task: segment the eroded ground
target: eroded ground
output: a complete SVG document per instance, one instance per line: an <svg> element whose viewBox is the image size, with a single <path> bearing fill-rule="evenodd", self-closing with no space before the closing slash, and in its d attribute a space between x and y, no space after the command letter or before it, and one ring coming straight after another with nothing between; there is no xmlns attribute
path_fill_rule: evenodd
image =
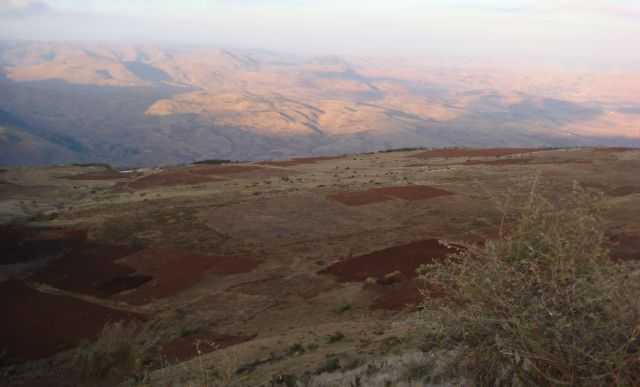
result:
<svg viewBox="0 0 640 387"><path fill-rule="evenodd" d="M100 166L5 169L0 174L0 303L4 316L0 322L0 344L3 348L4 377L10 385L40 386L73 385L60 370L81 341L94 339L106 321L135 320L147 325L160 340L159 349L169 367L151 375L158 385L186 382L198 376L189 365L170 366L196 356L196 343L204 342L198 364L215 365L232 358L241 385L260 385L279 375L321 371L328 358L337 358L344 367L403 346L411 335L411 318L420 299L415 270L419 265L441 259L464 243L480 243L496 235L500 216L495 204L507 191L528 189L526 182L539 174L540 188L551 193L571 189L574 181L607 194L612 257L616 259L640 259L640 150L530 150L497 149L396 152L249 164L193 166L118 172Z"/></svg>

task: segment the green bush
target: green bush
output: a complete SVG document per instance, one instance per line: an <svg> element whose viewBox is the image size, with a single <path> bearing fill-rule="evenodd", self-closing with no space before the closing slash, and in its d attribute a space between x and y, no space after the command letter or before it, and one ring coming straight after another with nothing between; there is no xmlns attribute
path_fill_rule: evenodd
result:
<svg viewBox="0 0 640 387"><path fill-rule="evenodd" d="M640 305L640 281L632 265L612 262L605 247L602 196L575 186L570 193L551 200L532 189L520 206L505 212L504 227L510 231L496 240L468 249L441 262L423 266L419 271L424 282L422 315L428 348L450 350L456 355L447 368L447 374L470 378L477 385L523 386L540 385L579 386L623 386L640 385Z"/></svg>

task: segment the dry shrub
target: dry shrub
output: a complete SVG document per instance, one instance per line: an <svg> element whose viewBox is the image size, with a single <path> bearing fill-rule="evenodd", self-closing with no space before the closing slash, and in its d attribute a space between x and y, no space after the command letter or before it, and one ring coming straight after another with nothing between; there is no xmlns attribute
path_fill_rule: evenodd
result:
<svg viewBox="0 0 640 387"><path fill-rule="evenodd" d="M234 385L238 379L238 372L242 362L238 352L232 348L223 349L215 358L215 362L212 365L210 360L207 360L202 348L209 347L217 350L221 348L214 342L197 341L195 345L197 354L195 358L188 362L183 363L181 367L189 377L190 381L185 383L179 384L188 387L228 387Z"/></svg>
<svg viewBox="0 0 640 387"><path fill-rule="evenodd" d="M411 352L400 355L386 356L379 359L374 359L351 369L341 368L339 362L336 369L329 372L324 372L314 375L308 374L298 379L296 387L385 387L389 386L398 387L420 387L427 385L422 381L437 368L438 360L427 354L420 352ZM458 385L457 380L451 383L443 384L427 384L432 387L441 387Z"/></svg>
<svg viewBox="0 0 640 387"><path fill-rule="evenodd" d="M602 196L582 189L576 185L564 195L551 199L537 193L535 183L526 198L510 202L521 203L504 212L504 227L510 231L499 238L420 269L421 278L425 283L424 300L421 318L426 330L427 344L431 349L455 350L456 356L447 368L448 374L469 377L475 385L524 386L538 385L579 386L623 386L640 385L639 323L640 311L640 280L633 265L611 262L604 244Z"/></svg>
<svg viewBox="0 0 640 387"><path fill-rule="evenodd" d="M78 349L73 360L73 366L79 377L83 382L93 385L111 385L115 382L133 378L139 380L143 378L147 367L152 360L152 354L158 339L136 322L121 322L107 323L96 341L83 346Z"/></svg>

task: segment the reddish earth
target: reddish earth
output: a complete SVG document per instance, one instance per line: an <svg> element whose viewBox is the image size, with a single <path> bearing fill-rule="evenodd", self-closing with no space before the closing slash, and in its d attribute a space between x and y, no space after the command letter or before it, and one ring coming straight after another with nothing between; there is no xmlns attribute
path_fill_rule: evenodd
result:
<svg viewBox="0 0 640 387"><path fill-rule="evenodd" d="M350 258L335 263L320 273L325 274L330 274L336 277L340 282L354 282L363 281L370 277L381 278L390 273L398 271L408 278L413 278L417 276L416 270L420 265L432 263L445 257L449 254L456 252L457 248L445 246L435 239L430 239L411 243L404 245L396 246L364 255Z"/></svg>
<svg viewBox="0 0 640 387"><path fill-rule="evenodd" d="M262 168L257 166L252 166L233 165L229 166L199 166L195 167L190 170L193 173L200 175L222 175L242 173L263 170Z"/></svg>
<svg viewBox="0 0 640 387"><path fill-rule="evenodd" d="M464 165L509 165L516 164L514 165L523 164L529 164L533 159L517 158L510 158L508 159L486 160L469 160L465 161Z"/></svg>
<svg viewBox="0 0 640 387"><path fill-rule="evenodd" d="M69 251L32 276L31 280L49 285L63 290L100 297L114 297L135 304L144 304L156 299L171 296L194 285L207 273L212 273L224 275L243 273L253 270L258 264L256 260L242 257L222 256L207 256L169 250L152 249L140 250L126 246L104 245L91 242L85 242Z"/></svg>
<svg viewBox="0 0 640 387"><path fill-rule="evenodd" d="M237 274L251 271L257 266L259 262L251 258L227 256L207 256L163 249L148 249L126 257L117 263L132 268L139 274L154 278L129 292L118 295L117 298L136 305L145 304L157 299L171 296L191 287L202 279L205 274L210 273L225 275Z"/></svg>
<svg viewBox="0 0 640 387"><path fill-rule="evenodd" d="M373 309L396 310L402 310L408 308L415 309L424 300L420 290L425 288L426 284L421 281L417 278L412 279L388 286L376 285L372 287L375 292L379 294L369 308ZM429 297L438 297L443 294L441 290L436 290L433 286L429 286Z"/></svg>
<svg viewBox="0 0 640 387"><path fill-rule="evenodd" d="M437 149L426 151L409 157L412 157L425 159L438 158L471 157L499 157L511 155L528 153L545 150L541 148L501 148L479 149L474 149L456 148L454 149Z"/></svg>
<svg viewBox="0 0 640 387"><path fill-rule="evenodd" d="M245 342L253 339L256 336L233 336L229 335L201 334L197 335L177 338L170 342L163 345L161 349L162 358L170 362L182 362L194 358L200 354L204 354Z"/></svg>
<svg viewBox="0 0 640 387"><path fill-rule="evenodd" d="M108 170L106 171L95 172L91 172L70 176L63 177L66 179L71 180L104 180L125 179L133 177L132 174L124 174L114 170Z"/></svg>
<svg viewBox="0 0 640 387"><path fill-rule="evenodd" d="M185 171L178 170L174 171L164 171L143 177L132 182L122 185L122 187L126 187L134 189L148 189L158 187L168 186L191 185L220 181L223 179L218 179Z"/></svg>
<svg viewBox="0 0 640 387"><path fill-rule="evenodd" d="M452 195L452 193L441 189L427 186L415 185L399 187L388 187L376 189L375 191L383 195L387 195L399 199L413 201L429 199L441 196L445 196Z"/></svg>
<svg viewBox="0 0 640 387"><path fill-rule="evenodd" d="M457 247L449 247L445 246L435 239L431 239L393 247L360 256L347 259L336 263L321 272L323 274L330 274L336 277L340 282L361 282L371 277L378 280L378 284L367 285L367 289L371 289L378 295L371 306L372 309L398 310L405 308L409 305L414 306L420 302L421 298L416 270L423 264L432 263L445 257L449 254L459 251ZM396 271L400 272L396 282L385 285L380 284L381 280L388 274Z"/></svg>
<svg viewBox="0 0 640 387"><path fill-rule="evenodd" d="M612 259L625 261L630 260L640 260L640 235L618 234L610 237L611 242L610 251L610 255Z"/></svg>
<svg viewBox="0 0 640 387"><path fill-rule="evenodd" d="M5 265L31 261L46 258L58 256L71 249L84 244L87 234L85 230L69 230L53 228L31 228L4 226L0 226L0 265Z"/></svg>
<svg viewBox="0 0 640 387"><path fill-rule="evenodd" d="M418 280L414 278L400 283L388 286L376 285L374 290L380 294L374 301L370 309L401 310L410 307L414 307L421 302L421 297L419 289L422 286Z"/></svg>
<svg viewBox="0 0 640 387"><path fill-rule="evenodd" d="M337 194L331 195L330 198L348 206L357 206L364 205L381 202L395 199L392 197L387 195L383 195L378 192L374 189L371 189L366 191L350 192L341 192Z"/></svg>
<svg viewBox="0 0 640 387"><path fill-rule="evenodd" d="M0 344L6 351L7 358L2 360L15 363L33 360L50 356L60 351L68 349L78 345L84 340L95 339L106 323L124 320L141 319L138 315L112 309L73 298L64 296L47 294L30 288L21 281L11 280L0 284L0 308L4 316L0 321Z"/></svg>
<svg viewBox="0 0 640 387"><path fill-rule="evenodd" d="M71 250L62 257L52 262L45 268L32 276L31 280L49 285L64 290L101 297L107 297L112 295L114 290L122 285L114 286L113 279L126 277L135 273L134 269L116 262L120 258L134 253L139 250L126 246L106 245L88 242Z"/></svg>
<svg viewBox="0 0 640 387"><path fill-rule="evenodd" d="M106 281L100 284L97 289L100 294L107 295L111 296L125 291L137 288L150 281L154 278L148 275L138 274L131 274L131 275L116 277Z"/></svg>
<svg viewBox="0 0 640 387"><path fill-rule="evenodd" d="M295 158L290 160L274 161L269 161L258 163L264 165L278 166L285 167L301 165L308 164L313 164L319 162L339 159L343 158L340 156L329 156L325 157L317 157L299 158Z"/></svg>
<svg viewBox="0 0 640 387"><path fill-rule="evenodd" d="M435 197L452 195L452 193L444 190L428 186L412 185L413 186L395 187L389 187L370 189L366 191L348 192L343 192L329 196L333 199L348 206L357 206L397 199L412 201L430 199Z"/></svg>

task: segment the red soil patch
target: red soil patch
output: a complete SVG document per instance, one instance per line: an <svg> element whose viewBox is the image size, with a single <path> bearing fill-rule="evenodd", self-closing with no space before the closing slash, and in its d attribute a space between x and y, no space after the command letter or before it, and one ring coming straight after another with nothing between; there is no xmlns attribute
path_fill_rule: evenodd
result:
<svg viewBox="0 0 640 387"><path fill-rule="evenodd" d="M250 258L227 256L205 256L170 250L154 249L147 249L122 259L118 263L135 269L136 273L154 278L131 291L117 296L116 297L130 303L138 305L149 303L155 299L169 297L191 287L202 279L206 273L212 273L226 275L244 273L253 270L259 263L255 260Z"/></svg>
<svg viewBox="0 0 640 387"><path fill-rule="evenodd" d="M193 358L199 355L208 353L251 340L257 336L238 336L224 335L206 334L204 335L197 335L177 338L168 343L164 344L161 349L161 353L162 357L170 362L182 362Z"/></svg>
<svg viewBox="0 0 640 387"><path fill-rule="evenodd" d="M412 185L413 186L393 187L389 187L370 189L366 191L350 192L343 192L329 196L333 199L348 206L357 206L397 199L413 201L430 199L435 197L452 195L452 193L444 190L428 186Z"/></svg>
<svg viewBox="0 0 640 387"><path fill-rule="evenodd" d="M399 310L405 308L409 305L416 306L421 300L419 289L420 284L418 280L416 271L421 265L435 262L444 258L449 254L459 251L459 247L449 247L445 246L435 239L430 239L393 247L338 262L320 272L324 274L330 274L336 277L340 282L361 282L370 277L378 280L378 284L365 286L378 294L371 306L372 309ZM396 279L395 283L384 285L380 284L380 280L384 279L385 275L397 271L401 273Z"/></svg>
<svg viewBox="0 0 640 387"><path fill-rule="evenodd" d="M413 201L429 199L441 196L445 196L452 195L452 193L441 189L427 186L415 185L399 187L388 187L376 189L377 192L383 195L387 195L399 199Z"/></svg>
<svg viewBox="0 0 640 387"><path fill-rule="evenodd" d="M190 185L221 181L222 179L213 178L198 174L191 173L190 171L185 171L178 170L174 171L164 171L143 177L127 184L123 186L135 189L147 189L166 186L171 186Z"/></svg>
<svg viewBox="0 0 640 387"><path fill-rule="evenodd" d="M114 297L135 304L145 304L157 298L169 297L192 286L200 280L206 272L226 275L248 272L257 266L258 262L250 258L225 256L206 256L167 250L141 250L125 246L105 245L87 242L76 247L51 263L45 268L33 275L30 279L64 290L100 297Z"/></svg>
<svg viewBox="0 0 640 387"><path fill-rule="evenodd" d="M152 280L154 278L148 275L136 274L131 274L131 275L116 277L101 283L98 287L99 294L112 295L128 290L134 289L141 286L146 283Z"/></svg>
<svg viewBox="0 0 640 387"><path fill-rule="evenodd" d="M467 160L463 165L493 165L497 166L504 165L514 165L529 164L533 159L515 158L510 158L508 159L486 160Z"/></svg>
<svg viewBox="0 0 640 387"><path fill-rule="evenodd" d="M611 246L610 247L610 255L613 260L619 261L640 260L640 235L618 234L610 237Z"/></svg>
<svg viewBox="0 0 640 387"><path fill-rule="evenodd" d="M440 158L469 157L501 157L510 155L530 153L545 150L540 148L500 148L478 149L454 148L450 149L435 149L419 153L410 157L425 159Z"/></svg>
<svg viewBox="0 0 640 387"><path fill-rule="evenodd" d="M434 262L443 258L449 254L456 252L458 248L446 247L434 238L389 248L364 255L346 259L330 266L320 273L325 274L330 274L336 277L340 282L354 282L363 281L370 277L381 278L390 273L398 271L408 278L413 278L417 276L416 270L420 265Z"/></svg>
<svg viewBox="0 0 640 387"><path fill-rule="evenodd" d="M132 174L124 174L114 170L105 170L107 171L91 172L70 176L63 177L64 179L73 180L106 180L125 179L133 177Z"/></svg>
<svg viewBox="0 0 640 387"><path fill-rule="evenodd" d="M138 250L127 246L104 245L95 243L86 243L73 249L62 257L50 263L47 267L33 275L31 279L64 290L101 297L107 297L112 295L114 279L128 276L136 271L129 267L115 262L117 259L134 253Z"/></svg>
<svg viewBox="0 0 640 387"><path fill-rule="evenodd" d="M124 320L140 319L141 317L133 314L108 308L69 297L43 293L35 290L16 280L12 280L0 284L0 309L5 317L0 320L0 347L7 351L5 361L16 363L44 358L63 350L69 349L79 344L84 340L95 339L106 323Z"/></svg>
<svg viewBox="0 0 640 387"><path fill-rule="evenodd" d="M0 265L6 265L32 261L50 257L58 256L68 250L83 244L87 238L87 234L85 230L74 230L55 228L26 228L22 227L0 226Z"/></svg>
<svg viewBox="0 0 640 387"><path fill-rule="evenodd" d="M318 162L325 161L340 159L343 157L341 156L327 156L323 157L316 157L298 158L294 158L290 160L274 161L265 161L258 164L265 165L285 167L301 165L308 164L313 164Z"/></svg>
<svg viewBox="0 0 640 387"><path fill-rule="evenodd" d="M200 175L222 175L242 173L263 170L263 168L256 166L247 166L234 165L230 166L199 166L195 167L190 170L193 173Z"/></svg>
<svg viewBox="0 0 640 387"><path fill-rule="evenodd" d="M330 198L348 206L358 206L381 202L395 199L392 197L387 195L383 195L376 191L376 189L371 189L366 191L352 192L341 192L337 194L331 195Z"/></svg>
<svg viewBox="0 0 640 387"><path fill-rule="evenodd" d="M426 284L422 282L417 278L413 278L406 281L387 286L377 285L371 286L375 292L379 294L371 305L370 309L397 310L402 310L408 308L416 309L418 305L422 302L423 296L419 290L425 289ZM431 287L429 290L429 297L438 297L442 295L442 291Z"/></svg>
<svg viewBox="0 0 640 387"><path fill-rule="evenodd" d="M410 307L416 307L422 300L419 289L421 285L417 279L413 279L389 286L385 286L377 285L374 290L381 295L376 298L370 309L401 310Z"/></svg>

